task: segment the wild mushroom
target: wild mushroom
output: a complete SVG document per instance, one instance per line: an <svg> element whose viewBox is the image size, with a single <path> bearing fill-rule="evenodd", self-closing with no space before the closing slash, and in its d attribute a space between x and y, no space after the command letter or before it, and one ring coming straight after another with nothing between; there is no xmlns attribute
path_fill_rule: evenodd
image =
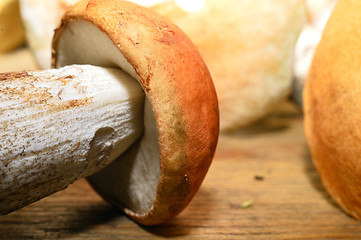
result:
<svg viewBox="0 0 361 240"><path fill-rule="evenodd" d="M303 94L304 100L305 130L313 161L321 177L323 184L336 202L348 213L361 221L361 173L360 160L361 152L360 145L361 133L359 127L361 120L360 107L361 95L360 80L361 76L360 65L360 54L361 44L360 40L361 12L361 5L359 1L344 0L338 1L327 23L320 42L317 46Z"/></svg>
<svg viewBox="0 0 361 240"><path fill-rule="evenodd" d="M89 180L95 190L111 203L122 208L134 220L142 224L151 225L163 223L176 215L187 205L198 189L205 176L213 157L218 137L219 121L217 99L210 75L197 49L185 35L172 23L152 11L130 2L117 0L83 0L68 10L54 36L53 47L53 65L58 68L75 64L88 64L101 67L114 68L119 70L106 70L96 67L86 66L82 72L93 73L96 82L101 74L85 68L96 68L100 71L125 72L131 77L123 81L139 82L145 96L144 107L136 104L141 97L135 88L134 97L124 101L136 103L130 112L118 113L116 109L105 108L102 120L89 116L92 120L85 128L75 131L81 138L88 130L91 137L74 145L58 145L52 146L55 155L66 151L70 159L50 158L51 162L36 162L36 157L51 149L40 140L36 132L28 139L41 148L35 157L26 162L17 161L32 149L18 150L7 165L17 169L23 168L23 163L29 170L25 173L30 179L34 179L31 170L33 164L40 164L45 174L57 174L58 178L54 176L53 182L62 181L67 175L73 181L98 170L103 159L111 161L116 155L121 154L118 158L101 170L90 176ZM25 203L19 204L19 207L41 198L51 193L52 188L45 194L41 192L42 184L47 184L45 180L40 183L28 183L22 186L24 190L35 195ZM113 123L125 114L130 114L131 124L126 126L125 134L116 130L114 126L105 123L105 119L112 118ZM49 133L63 131L71 140L77 138L72 131L61 130L56 118L54 125L47 125L49 121L42 121ZM80 79L69 90L70 94L76 89L85 89L76 85L83 81L79 74L67 73L59 77L65 81L65 88L69 89L67 81L74 81L67 76L75 76ZM3 187L7 185L1 179L0 184L0 199L3 213L14 209L7 209L3 202L8 198ZM69 104L73 121L78 121L76 111L83 109L92 110L86 103L81 106ZM91 82L92 87L102 100L111 97L97 89L104 84ZM12 125L21 132L20 128L27 129L32 123L18 120ZM16 177L11 171L5 170L0 175L2 179L7 175L8 183L12 184ZM122 135L129 139L123 147L126 151L121 153L116 143ZM53 109L50 102L45 111L40 111L38 116L52 118L47 112L58 111L57 107ZM71 151L84 153L80 158L85 158L85 165L79 166ZM16 91L26 100L31 100L33 108L37 101L24 98L20 84ZM114 82L105 89L114 95L116 91ZM82 128L87 114L83 112L84 118L75 124L77 128ZM10 195L18 202L24 197L16 192ZM62 169L67 168L69 159L73 165L68 171L58 174ZM82 170L91 166L95 168L86 175ZM80 174L72 177L72 173L76 168L81 169ZM60 71L72 71L81 67L73 66ZM139 137L139 125L144 127L144 132ZM93 122L99 122L100 129L93 127ZM13 140L22 142L22 138L15 135ZM121 97L111 98L112 102L119 102ZM5 155L0 164L10 160ZM141 124L138 123L140 114L144 114ZM92 96L84 95L82 99L89 100ZM97 103L94 96L91 104ZM26 102L18 104L22 107ZM59 117L65 116L60 112ZM47 72L39 74L44 76ZM28 90L25 86L24 93ZM88 161L94 157L94 161Z"/></svg>

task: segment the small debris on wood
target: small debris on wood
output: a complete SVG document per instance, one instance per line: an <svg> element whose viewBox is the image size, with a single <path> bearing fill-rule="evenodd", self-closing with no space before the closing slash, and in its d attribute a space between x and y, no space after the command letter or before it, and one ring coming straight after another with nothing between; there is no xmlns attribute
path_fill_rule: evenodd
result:
<svg viewBox="0 0 361 240"><path fill-rule="evenodd" d="M263 181L265 178L264 177L259 175L255 175L254 178L255 180L259 181Z"/></svg>
<svg viewBox="0 0 361 240"><path fill-rule="evenodd" d="M254 200L252 199L250 200L249 200L245 202L242 203L241 207L244 208L248 208L252 206L254 202Z"/></svg>
<svg viewBox="0 0 361 240"><path fill-rule="evenodd" d="M239 203L234 203L230 202L230 204L229 202L230 208L234 209L238 209L242 207L241 206Z"/></svg>
<svg viewBox="0 0 361 240"><path fill-rule="evenodd" d="M231 202L229 203L230 207L231 208L233 209L248 208L252 206L254 202L254 199L249 199L251 200L246 201L241 204L239 203L235 203Z"/></svg>

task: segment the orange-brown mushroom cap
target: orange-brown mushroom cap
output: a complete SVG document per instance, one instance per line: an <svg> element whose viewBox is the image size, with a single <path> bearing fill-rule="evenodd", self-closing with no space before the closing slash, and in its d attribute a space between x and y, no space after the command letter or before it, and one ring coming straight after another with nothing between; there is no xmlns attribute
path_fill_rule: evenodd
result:
<svg viewBox="0 0 361 240"><path fill-rule="evenodd" d="M361 1L341 0L337 4L327 24L321 40L317 48L305 87L304 96L305 131L314 163L327 190L337 203L348 213L361 220L361 166L360 162L361 156L361 133L360 129L361 119L361 111L360 107L361 97L361 66L360 62L361 40Z"/></svg>
<svg viewBox="0 0 361 240"><path fill-rule="evenodd" d="M150 103L155 119L159 150L159 157L160 171L158 184L156 190L156 196L150 209L146 212L138 212L132 209L113 192L102 188L104 184L115 184L113 178L108 174L114 174L117 164L108 166L109 171L105 169L95 177L90 177L90 181L95 190L111 203L120 207L133 219L141 224L150 225L164 223L182 211L192 198L200 186L210 166L216 147L219 130L219 118L217 98L211 77L205 64L197 49L183 32L169 21L150 10L130 2L118 0L84 0L70 8L63 18L61 25L56 31L53 43L53 66L58 67L64 65L78 63L71 57L72 53L64 52L59 43L64 30L74 21L84 21L93 25L106 35L135 71L137 77ZM91 59L83 59L80 63L98 64L97 60ZM104 175L108 175L106 180L98 181ZM115 161L122 161L122 157Z"/></svg>

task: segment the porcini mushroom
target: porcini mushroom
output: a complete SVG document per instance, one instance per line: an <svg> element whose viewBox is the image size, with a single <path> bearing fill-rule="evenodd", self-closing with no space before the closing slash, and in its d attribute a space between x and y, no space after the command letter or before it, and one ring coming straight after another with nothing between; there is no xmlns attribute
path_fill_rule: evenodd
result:
<svg viewBox="0 0 361 240"><path fill-rule="evenodd" d="M90 184L109 202L123 209L127 215L139 223L147 225L160 224L177 215L187 205L198 189L205 176L214 154L218 136L219 122L217 98L210 75L198 51L185 34L167 20L152 11L130 2L118 0L83 0L68 10L54 36L53 47L53 65L57 68L77 64L88 64L102 67L115 68L128 74L133 82L139 82L145 96L142 122L144 133L119 157L100 171L89 177ZM96 132L90 142L80 143L79 147L85 145L86 155L89 159L92 142L96 147L95 152L99 160L109 157L108 145L100 140L112 135L111 127L101 124L103 131L99 135L99 142ZM48 170L61 169L63 159L56 159L57 166ZM73 149L56 149L56 151L70 151ZM48 163L44 163L44 168L50 167ZM1 200L4 193L0 190ZM97 149L103 149L99 155ZM21 159L21 152L16 156Z"/></svg>
<svg viewBox="0 0 361 240"><path fill-rule="evenodd" d="M304 99L305 131L312 158L324 185L333 198L346 212L361 221L361 170L360 159L361 153L360 144L361 134L359 127L361 120L360 108L361 94L360 81L361 77L360 64L360 54L361 44L360 40L361 12L361 3L357 1L346 0L337 2L323 33L321 40L316 49L303 94Z"/></svg>

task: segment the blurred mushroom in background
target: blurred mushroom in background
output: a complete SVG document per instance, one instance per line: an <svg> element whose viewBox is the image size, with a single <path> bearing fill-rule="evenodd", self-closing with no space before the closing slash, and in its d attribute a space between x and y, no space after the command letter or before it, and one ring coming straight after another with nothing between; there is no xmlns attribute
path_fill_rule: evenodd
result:
<svg viewBox="0 0 361 240"><path fill-rule="evenodd" d="M323 30L337 0L306 0L307 8L307 24L303 28L296 45L295 53L294 72L293 89L292 94L292 98L298 105L302 107L302 95L304 84L307 78L308 72L313 58L314 52L320 40Z"/></svg>
<svg viewBox="0 0 361 240"><path fill-rule="evenodd" d="M220 123L222 131L230 131L245 126L258 120L270 113L281 102L289 97L292 89L293 67L293 55L296 42L302 28L306 21L305 0L226 0L222 1L214 0L206 0L199 11L184 11L174 2L166 2L155 5L151 8L169 18L186 33L199 49L211 73L218 94L220 109Z"/></svg>
<svg viewBox="0 0 361 240"><path fill-rule="evenodd" d="M20 0L20 6L21 16L25 27L26 35L27 42L36 59L40 69L47 69L51 67L51 44L54 33L55 28L59 25L61 18L67 8L79 0L53 0L49 1L43 0Z"/></svg>
<svg viewBox="0 0 361 240"><path fill-rule="evenodd" d="M21 20L19 10L19 4L18 0L0 0L0 54L8 52L15 49L23 44L25 39L24 34L24 27Z"/></svg>

